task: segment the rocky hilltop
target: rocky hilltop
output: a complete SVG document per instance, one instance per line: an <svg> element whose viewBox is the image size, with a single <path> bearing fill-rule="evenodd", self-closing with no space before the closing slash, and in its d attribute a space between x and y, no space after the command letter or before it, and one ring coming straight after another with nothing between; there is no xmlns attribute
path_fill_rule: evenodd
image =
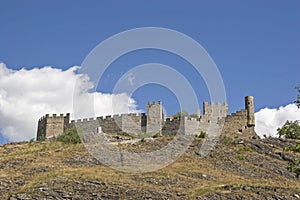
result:
<svg viewBox="0 0 300 200"><path fill-rule="evenodd" d="M247 138L240 135L224 135L207 157L201 158L199 152L203 139L196 137L189 149L177 161L162 169L151 173L134 174L117 171L101 164L88 153L83 144L64 144L60 142L35 142L13 143L0 146L0 199L19 200L24 199L279 199L300 199L300 180L295 173L289 171L288 166L296 157L300 158L300 155L282 150L287 146L294 146L296 141L272 138L260 139L252 134L248 134ZM167 142L171 140L173 136L164 136L155 138L138 140L134 143L125 143L118 146L136 151L149 151L163 147ZM120 136L114 140L123 140Z"/></svg>

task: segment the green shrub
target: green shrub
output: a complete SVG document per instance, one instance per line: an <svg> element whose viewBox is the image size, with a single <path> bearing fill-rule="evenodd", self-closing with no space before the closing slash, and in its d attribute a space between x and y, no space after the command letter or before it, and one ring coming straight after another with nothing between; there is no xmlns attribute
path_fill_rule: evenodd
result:
<svg viewBox="0 0 300 200"><path fill-rule="evenodd" d="M286 122L282 127L277 129L279 137L283 137L282 136L289 139L300 139L300 128L299 121L295 120L297 121L286 121ZM291 172L297 173L296 174L296 176L299 177L300 175L300 160L298 159L296 159L292 162L290 162L288 167L286 168ZM300 143L298 143L293 147L289 146L284 148L284 151L293 151L294 153L299 152L300 152Z"/></svg>
<svg viewBox="0 0 300 200"><path fill-rule="evenodd" d="M207 137L207 133L202 131L201 132L199 136L199 138L206 138Z"/></svg>
<svg viewBox="0 0 300 200"><path fill-rule="evenodd" d="M285 124L280 128L277 129L279 137L283 137L282 136L289 139L300 139L300 128L299 121L289 121L287 120Z"/></svg>
<svg viewBox="0 0 300 200"><path fill-rule="evenodd" d="M252 148L249 146L240 146L238 150L238 152L242 153L243 152L248 152L252 151Z"/></svg>
<svg viewBox="0 0 300 200"><path fill-rule="evenodd" d="M190 114L189 117L192 118L198 118L198 115L196 114Z"/></svg>
<svg viewBox="0 0 300 200"><path fill-rule="evenodd" d="M45 135L42 135L38 137L37 140L38 141L45 141L46 140Z"/></svg>
<svg viewBox="0 0 300 200"><path fill-rule="evenodd" d="M243 154L237 154L236 158L239 160L245 160L245 155Z"/></svg>
<svg viewBox="0 0 300 200"><path fill-rule="evenodd" d="M31 146L32 146L34 142L34 138L32 138L31 140L30 138L28 145Z"/></svg>
<svg viewBox="0 0 300 200"><path fill-rule="evenodd" d="M288 169L291 173L292 172L296 173L297 179L300 175L300 159L296 159L295 162L296 163L290 163L288 167Z"/></svg>
<svg viewBox="0 0 300 200"><path fill-rule="evenodd" d="M233 144L234 143L234 139L230 137L226 136L222 136L224 137L221 137L222 142L225 144Z"/></svg>
<svg viewBox="0 0 300 200"><path fill-rule="evenodd" d="M203 139L207 137L207 133L202 131L201 132L199 135L195 135L196 138L202 138Z"/></svg>
<svg viewBox="0 0 300 200"><path fill-rule="evenodd" d="M66 130L66 132L61 135L58 136L56 140L67 144L77 144L82 142L80 136L79 136L75 127L73 127L71 128Z"/></svg>
<svg viewBox="0 0 300 200"><path fill-rule="evenodd" d="M295 152L300 152L300 143L297 143L293 150Z"/></svg>
<svg viewBox="0 0 300 200"><path fill-rule="evenodd" d="M188 117L189 115L187 111L185 110L181 110L183 111L177 112L174 116L174 117L180 119L184 117Z"/></svg>

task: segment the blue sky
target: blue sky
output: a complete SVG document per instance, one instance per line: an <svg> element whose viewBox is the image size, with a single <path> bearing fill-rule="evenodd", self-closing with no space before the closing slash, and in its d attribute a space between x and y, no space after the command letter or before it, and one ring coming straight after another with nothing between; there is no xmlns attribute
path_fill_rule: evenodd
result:
<svg viewBox="0 0 300 200"><path fill-rule="evenodd" d="M230 111L233 112L244 107L243 97L247 95L253 95L255 99L256 112L265 107L277 107L288 104L294 101L297 94L294 87L300 83L299 73L300 55L300 1L295 0L283 1L272 0L266 1L255 0L251 1L195 1L143 1L139 0L127 1L85 1L57 0L47 1L29 0L25 1L9 0L1 0L0 5L0 60L5 63L8 68L18 70L22 68L31 69L35 67L51 66L65 70L74 65L80 65L91 50L102 41L115 34L129 29L141 27L162 27L172 29L186 34L201 44L211 56L221 72L225 87ZM178 69L182 66L189 66L184 61L173 55L163 52L152 50L130 53L113 63L111 70L107 72L107 77L114 75L118 78L122 72L136 65L151 62L164 63ZM143 109L147 99L177 102L175 97L167 90L157 86L148 86L133 94L139 107ZM193 77L193 70L180 71L191 79L194 89L201 91L197 94L200 100L210 100L204 82L198 77ZM101 92L111 92L113 83L108 79L97 86ZM171 103L165 106L169 114L175 113L178 107Z"/></svg>

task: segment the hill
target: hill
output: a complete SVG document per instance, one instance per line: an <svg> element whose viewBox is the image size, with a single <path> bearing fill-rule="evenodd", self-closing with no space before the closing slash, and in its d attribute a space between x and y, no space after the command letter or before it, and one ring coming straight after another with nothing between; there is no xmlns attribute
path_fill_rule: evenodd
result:
<svg viewBox="0 0 300 200"><path fill-rule="evenodd" d="M260 139L249 134L246 138L240 135L222 136L218 143L208 156L201 158L198 153L203 139L197 137L190 147L177 161L162 169L151 173L134 174L117 171L101 164L88 153L83 144L64 144L60 142L35 142L13 143L0 146L0 199L132 199L300 199L300 179L287 169L290 162L300 156L283 150L285 146L294 146L296 141L272 138ZM168 137L160 137L149 140L142 140L136 143L120 145L123 148L141 150L158 148L172 138Z"/></svg>

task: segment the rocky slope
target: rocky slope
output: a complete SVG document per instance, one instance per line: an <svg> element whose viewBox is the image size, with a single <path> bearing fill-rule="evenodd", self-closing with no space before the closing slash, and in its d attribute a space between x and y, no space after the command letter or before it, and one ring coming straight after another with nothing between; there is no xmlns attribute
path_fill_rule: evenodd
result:
<svg viewBox="0 0 300 200"><path fill-rule="evenodd" d="M296 141L277 139L260 139L246 134L246 136L237 135L223 136L210 154L204 158L200 157L199 152L203 139L196 138L187 152L180 157L177 161L162 169L151 173L134 174L117 171L101 164L88 153L83 144L64 144L57 142L34 142L6 144L0 147L0 199L127 199L279 199L300 199L300 179L293 173L287 170L289 163L300 156L283 150L284 147L294 145ZM154 139L141 141L133 144L127 143L120 147L138 151L142 151L160 148L172 138L159 137Z"/></svg>

